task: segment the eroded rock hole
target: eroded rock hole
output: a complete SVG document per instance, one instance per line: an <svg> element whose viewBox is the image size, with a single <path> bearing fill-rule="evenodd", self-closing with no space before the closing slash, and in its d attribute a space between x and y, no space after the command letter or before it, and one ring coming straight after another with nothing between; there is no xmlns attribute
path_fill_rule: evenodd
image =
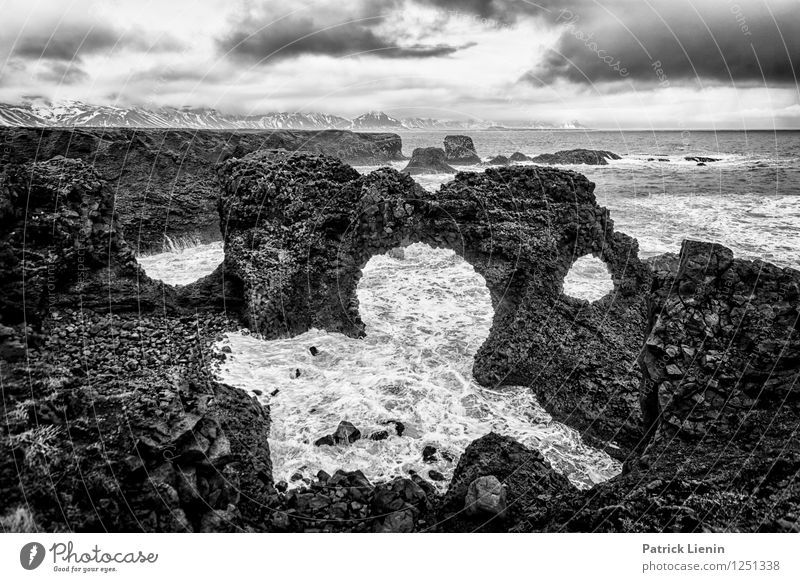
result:
<svg viewBox="0 0 800 582"><path fill-rule="evenodd" d="M593 302L603 298L614 290L614 284L610 273L605 263L601 260L590 255L586 255L577 259L573 264L564 280L563 293L571 297Z"/></svg>
<svg viewBox="0 0 800 582"><path fill-rule="evenodd" d="M186 285L210 274L221 264L224 258L223 244L220 240L212 243L202 244L174 244L165 246L165 251L161 253L137 256L137 260L149 277L159 280L170 285Z"/></svg>
<svg viewBox="0 0 800 582"><path fill-rule="evenodd" d="M270 446L275 480L298 484L312 479L318 471L361 470L373 482L416 472L444 490L460 456L470 442L492 431L513 437L528 446L542 450L552 463L581 487L606 479L619 471L616 463L606 456L583 445L577 433L553 421L536 402L529 388L509 387L497 392L481 388L472 377L473 357L490 332L493 314L489 292L482 277L454 252L417 244L373 258L366 264L357 292L367 336L360 340L315 329L294 338L266 341L245 333L230 334L220 348L230 352L221 372L222 380L251 392L271 407Z"/></svg>

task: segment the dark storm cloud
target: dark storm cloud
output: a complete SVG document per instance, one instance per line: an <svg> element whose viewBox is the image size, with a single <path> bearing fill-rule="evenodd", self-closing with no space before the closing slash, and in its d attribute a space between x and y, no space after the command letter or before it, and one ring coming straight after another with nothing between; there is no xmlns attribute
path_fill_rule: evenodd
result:
<svg viewBox="0 0 800 582"><path fill-rule="evenodd" d="M386 38L373 30L383 17L375 16L364 19L321 24L308 17L284 19L255 30L248 26L241 30L234 30L218 42L219 47L227 54L253 61L275 61L305 54L334 56L338 57L365 53L384 58L423 58L445 56L471 45L458 46L413 44L408 46L399 46L397 39Z"/></svg>
<svg viewBox="0 0 800 582"><path fill-rule="evenodd" d="M538 2L521 0L417 0L419 4L440 9L451 14L472 15L483 19L494 20L502 24L510 24L516 22L521 16L537 16L546 17L564 3L557 0L543 0Z"/></svg>
<svg viewBox="0 0 800 582"><path fill-rule="evenodd" d="M793 85L800 76L800 22L796 2L774 2L722 1L705 3L671 0L646 3L605 2L603 7L586 5L582 8L563 9L555 15L555 25L564 28L557 46L545 58L544 63L526 77L534 84L544 84L561 79L583 84L627 80L664 86L694 82L708 82L745 85L765 84L776 85Z"/></svg>
<svg viewBox="0 0 800 582"><path fill-rule="evenodd" d="M22 58L37 59L42 58L63 61L71 61L79 57L81 53L93 53L106 51L113 48L120 36L109 28L90 28L76 24L61 25L54 30L38 30L22 37L16 44L14 48L14 55Z"/></svg>
<svg viewBox="0 0 800 582"><path fill-rule="evenodd" d="M55 61L47 61L44 65L45 69L37 74L37 79L44 81L48 81L66 85L71 85L88 81L89 75L77 65L72 63L54 60Z"/></svg>
<svg viewBox="0 0 800 582"><path fill-rule="evenodd" d="M142 31L119 31L111 27L80 22L64 22L48 26L42 22L32 29L26 29L13 46L13 56L24 60L39 59L68 62L73 61L79 62L83 56L93 54L102 54L121 49L154 50L177 50L182 47L175 39L162 36L150 42Z"/></svg>

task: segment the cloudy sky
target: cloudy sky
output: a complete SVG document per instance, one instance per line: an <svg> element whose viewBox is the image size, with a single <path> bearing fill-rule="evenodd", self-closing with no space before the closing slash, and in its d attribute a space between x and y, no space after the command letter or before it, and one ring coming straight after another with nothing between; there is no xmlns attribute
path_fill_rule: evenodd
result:
<svg viewBox="0 0 800 582"><path fill-rule="evenodd" d="M78 99L92 104L211 107L230 113L262 113L270 111L318 111L351 117L376 108L397 117L474 118L505 122L539 120L556 123L575 119L595 128L800 128L800 0L432 0L169 0L0 0L0 102Z"/></svg>

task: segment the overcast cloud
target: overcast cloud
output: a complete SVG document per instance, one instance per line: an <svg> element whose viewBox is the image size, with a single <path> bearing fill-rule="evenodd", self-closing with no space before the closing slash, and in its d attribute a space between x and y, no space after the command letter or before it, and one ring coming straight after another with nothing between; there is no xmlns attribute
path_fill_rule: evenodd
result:
<svg viewBox="0 0 800 582"><path fill-rule="evenodd" d="M510 0L382 0L285 2L249 0L140 0L0 1L0 101L77 99L96 104L211 107L240 114L283 110L321 111L351 117L376 108L397 116L488 119L500 122L537 120L559 122L577 119L591 127L800 127L800 102L797 85L800 59L800 23L797 0L572 0L567 2Z"/></svg>

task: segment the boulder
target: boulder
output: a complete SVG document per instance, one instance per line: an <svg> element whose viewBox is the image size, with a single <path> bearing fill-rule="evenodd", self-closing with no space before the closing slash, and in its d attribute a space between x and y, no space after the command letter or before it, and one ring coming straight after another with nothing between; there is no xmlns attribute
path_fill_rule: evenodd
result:
<svg viewBox="0 0 800 582"><path fill-rule="evenodd" d="M499 480L493 475L477 477L470 484L464 499L464 506L467 516L484 518L489 517L496 517L502 519L506 516L507 501L505 489Z"/></svg>
<svg viewBox="0 0 800 582"><path fill-rule="evenodd" d="M314 446L324 446L345 445L350 444L361 438L361 431L348 421L341 421L333 434L323 436L314 442Z"/></svg>
<svg viewBox="0 0 800 582"><path fill-rule="evenodd" d="M449 135L444 138L445 159L447 163L455 165L472 165L480 163L481 159L477 154L472 138L468 136L460 135Z"/></svg>
<svg viewBox="0 0 800 582"><path fill-rule="evenodd" d="M602 150L575 149L559 151L553 154L546 153L530 158L533 162L545 164L570 165L576 164L597 165L607 165L607 159L617 160L622 158L618 155L610 151Z"/></svg>
<svg viewBox="0 0 800 582"><path fill-rule="evenodd" d="M512 162L532 161L530 157L520 152L516 152L510 155L508 159Z"/></svg>
<svg viewBox="0 0 800 582"><path fill-rule="evenodd" d="M402 172L413 175L422 174L435 174L448 173L452 174L457 171L445 161L445 152L440 148L427 147L429 148L417 148L413 151L411 159Z"/></svg>

